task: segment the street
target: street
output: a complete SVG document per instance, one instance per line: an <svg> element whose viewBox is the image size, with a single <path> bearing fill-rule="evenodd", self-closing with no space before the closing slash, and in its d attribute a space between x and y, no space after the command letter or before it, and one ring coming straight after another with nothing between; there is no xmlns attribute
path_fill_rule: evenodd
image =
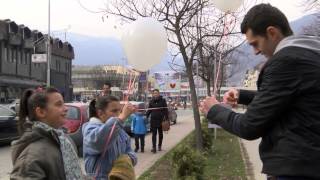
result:
<svg viewBox="0 0 320 180"><path fill-rule="evenodd" d="M0 178L1 180L5 180L9 179L9 174L12 168L11 155L10 147L9 145L7 146L0 146Z"/></svg>
<svg viewBox="0 0 320 180"><path fill-rule="evenodd" d="M194 129L193 115L191 110L178 110L177 113L178 115L177 124L172 126L169 132L164 134L163 147L163 151L154 154L150 152L151 148L151 134L149 133L146 137L145 153L138 153L138 163L135 168L136 176L139 176L146 170L155 162L178 143L187 135ZM12 168L11 156L10 145L0 146L0 180L9 180L9 174ZM132 139L132 147L134 150L134 139Z"/></svg>

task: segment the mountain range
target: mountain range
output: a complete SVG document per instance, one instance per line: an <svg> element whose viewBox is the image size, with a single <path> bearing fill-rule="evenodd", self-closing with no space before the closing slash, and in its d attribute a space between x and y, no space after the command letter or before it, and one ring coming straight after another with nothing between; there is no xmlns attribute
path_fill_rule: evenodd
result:
<svg viewBox="0 0 320 180"><path fill-rule="evenodd" d="M71 43L74 48L75 54L75 58L73 61L73 65L103 65L107 64L118 65L125 65L127 64L125 55L120 40L112 37L96 37L88 36L80 34L72 33L67 33L67 41ZM242 44L234 54L236 64L237 65L233 67L238 69L234 72L228 82L233 85L238 85L244 77L245 73L248 69L251 69L263 61L265 57L259 56L255 56L251 48L247 43ZM307 15L301 18L294 21L290 22L291 27L296 34L301 34L306 27L312 24L318 23L315 14ZM163 59L161 63L152 68L153 71L159 71L171 69L167 63L171 62L171 57L168 53ZM64 33L59 33L58 38L63 39L65 38L61 35ZM183 64L182 59L176 63ZM320 13L316 14L319 15Z"/></svg>
<svg viewBox="0 0 320 180"><path fill-rule="evenodd" d="M227 70L231 73L229 73L229 78L227 81L228 86L241 86L242 81L245 77L246 71L254 68L260 65L266 61L265 57L261 55L255 55L252 48L250 47L248 43L245 43L238 48L236 50L232 55L232 59L234 66L231 66L231 69ZM320 31L320 13L316 13L318 14L313 14L304 16L294 21L290 22L290 25L295 35L304 34L311 34L308 32L313 31ZM320 34L320 32L317 33Z"/></svg>

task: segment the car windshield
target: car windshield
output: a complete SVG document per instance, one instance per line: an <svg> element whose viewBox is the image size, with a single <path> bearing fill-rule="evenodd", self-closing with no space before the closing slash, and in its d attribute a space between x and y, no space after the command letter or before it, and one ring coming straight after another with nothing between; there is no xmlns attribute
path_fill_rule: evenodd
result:
<svg viewBox="0 0 320 180"><path fill-rule="evenodd" d="M0 116L6 116L4 117L10 116L14 116L14 113L11 111L5 108L0 106Z"/></svg>
<svg viewBox="0 0 320 180"><path fill-rule="evenodd" d="M67 119L80 120L80 110L76 107L71 106L67 106L68 109L66 117Z"/></svg>

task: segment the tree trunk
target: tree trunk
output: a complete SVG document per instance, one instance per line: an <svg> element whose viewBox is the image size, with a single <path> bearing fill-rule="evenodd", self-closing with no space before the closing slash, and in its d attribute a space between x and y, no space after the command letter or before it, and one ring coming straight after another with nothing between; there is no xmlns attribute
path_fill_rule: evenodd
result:
<svg viewBox="0 0 320 180"><path fill-rule="evenodd" d="M207 96L211 96L211 81L210 83L211 79L210 78L207 82L206 80L207 88Z"/></svg>
<svg viewBox="0 0 320 180"><path fill-rule="evenodd" d="M198 105L198 99L196 93L195 85L192 70L192 64L186 64L186 69L190 86L191 97L193 110L195 124L196 142L196 146L199 151L202 151L203 147L202 131L201 128L200 115Z"/></svg>

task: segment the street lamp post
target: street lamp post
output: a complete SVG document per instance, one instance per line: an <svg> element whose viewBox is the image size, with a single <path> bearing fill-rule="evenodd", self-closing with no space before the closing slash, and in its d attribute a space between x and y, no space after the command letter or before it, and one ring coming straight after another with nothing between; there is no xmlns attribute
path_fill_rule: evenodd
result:
<svg viewBox="0 0 320 180"><path fill-rule="evenodd" d="M48 0L48 29L47 44L47 84L46 82L48 88L49 86L50 88L50 68L51 54L50 39L50 0Z"/></svg>

